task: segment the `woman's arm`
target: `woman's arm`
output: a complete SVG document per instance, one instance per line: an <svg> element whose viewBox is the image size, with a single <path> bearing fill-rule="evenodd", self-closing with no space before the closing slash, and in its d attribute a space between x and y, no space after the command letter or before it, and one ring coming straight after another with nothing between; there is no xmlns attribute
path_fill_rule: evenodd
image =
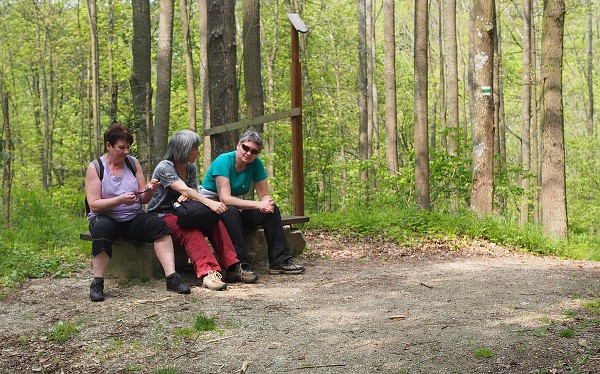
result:
<svg viewBox="0 0 600 374"><path fill-rule="evenodd" d="M183 201L187 199L195 200L200 202L207 206L216 213L220 214L226 212L226 206L221 202L212 200L205 197L199 193L194 189L189 187L180 179L171 184L170 187L181 194L180 201Z"/></svg>
<svg viewBox="0 0 600 374"><path fill-rule="evenodd" d="M241 199L231 194L231 187L229 178L222 176L218 176L215 178L219 199L226 205L231 205L243 210L257 209L264 213L273 213L273 201L268 194L268 185L266 185L266 180L254 184L260 199L259 201Z"/></svg>
<svg viewBox="0 0 600 374"><path fill-rule="evenodd" d="M137 181L138 187L138 191L147 191L139 195L139 199L140 203L145 204L149 202L152 197L155 188L158 186L159 182L157 179L152 179L149 183L145 183L145 179L143 173L142 167L137 159L135 159L136 167L136 172L135 176Z"/></svg>

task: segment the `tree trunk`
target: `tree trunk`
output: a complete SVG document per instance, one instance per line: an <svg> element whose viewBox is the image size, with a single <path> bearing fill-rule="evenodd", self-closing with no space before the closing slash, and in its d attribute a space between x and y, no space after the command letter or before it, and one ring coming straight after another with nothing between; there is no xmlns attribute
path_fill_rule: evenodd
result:
<svg viewBox="0 0 600 374"><path fill-rule="evenodd" d="M591 0L587 0L588 13L587 50L587 74L586 78L588 90L588 105L587 128L587 133L589 137L592 137L594 133L594 102L593 67L593 8Z"/></svg>
<svg viewBox="0 0 600 374"><path fill-rule="evenodd" d="M103 144L102 129L100 121L100 94L99 71L99 49L98 42L97 19L97 13L96 0L86 0L87 5L90 37L91 63L92 95L92 113L94 132L95 153L97 157L102 154L104 146Z"/></svg>
<svg viewBox="0 0 600 374"><path fill-rule="evenodd" d="M3 169L2 188L4 192L3 197L3 227L8 229L10 225L11 194L12 184L12 166L13 154L11 132L9 116L9 96L4 87L4 77L0 73L0 100L3 117L3 154L4 164Z"/></svg>
<svg viewBox="0 0 600 374"><path fill-rule="evenodd" d="M172 48L174 9L174 0L160 0L159 33L157 53L156 72L155 121L154 120L153 138L152 167L154 168L163 157L166 152L168 140L169 128L170 106L171 84Z"/></svg>
<svg viewBox="0 0 600 374"><path fill-rule="evenodd" d="M133 60L132 69L132 73L130 77L130 85L132 94L133 108L133 129L136 135L140 162L145 175L150 175L153 171L151 158L152 154L152 126L147 126L147 109L151 112L151 104L147 107L147 96L150 95L150 104L152 95L151 76L151 36L150 11L149 0L132 0L132 7L133 34L132 39L132 56Z"/></svg>
<svg viewBox="0 0 600 374"><path fill-rule="evenodd" d="M359 68L358 80L359 96L358 100L359 122L359 159L363 161L368 160L369 151L368 136L369 121L368 102L369 97L368 94L367 55L368 55L367 40L366 13L366 0L358 0L358 36ZM368 172L365 166L361 166L360 177L361 182L366 182L368 178Z"/></svg>
<svg viewBox="0 0 600 374"><path fill-rule="evenodd" d="M447 99L448 103L447 108L448 116L447 120L448 136L448 154L454 156L458 156L459 117L458 102L458 66L457 43L456 16L456 0L447 0L446 19L446 44L448 69L447 86Z"/></svg>
<svg viewBox="0 0 600 374"><path fill-rule="evenodd" d="M564 124L562 90L563 40L564 30L565 4L564 0L546 0L544 4L542 34L542 188L541 193L543 230L546 235L557 238L566 238L568 234L565 171Z"/></svg>
<svg viewBox="0 0 600 374"><path fill-rule="evenodd" d="M522 125L521 148L521 162L524 174L521 178L521 187L524 193L522 197L519 221L522 226L529 221L530 211L530 179L528 175L531 169L531 128L530 124L531 118L531 56L531 12L532 0L524 0L524 6L523 19L524 23L523 46L523 62L522 85Z"/></svg>
<svg viewBox="0 0 600 374"><path fill-rule="evenodd" d="M389 174L393 175L397 173L399 169L398 165L397 124L397 109L396 86L395 63L395 12L394 0L383 0L384 22L384 39L383 43L385 55L384 66L385 102L386 122L385 120L386 132L386 151L387 169ZM338 95L339 93L339 77L335 76L338 83Z"/></svg>
<svg viewBox="0 0 600 374"><path fill-rule="evenodd" d="M264 92L262 80L261 65L262 61L261 56L260 23L260 0L243 0L243 53L245 93L247 108L247 114L248 118L258 117L264 115ZM257 130L262 132L263 126L256 126Z"/></svg>
<svg viewBox="0 0 600 374"><path fill-rule="evenodd" d="M277 110L275 95L275 61L277 56L279 36L278 31L278 23L275 22L273 31L272 40L269 44L270 48L266 54L265 62L267 74L267 92L268 112L273 113ZM275 146L274 137L271 136L263 140L265 141L264 149L266 153L273 154L275 151ZM269 162L265 165L268 177L273 179L274 175L274 167L273 162ZM279 11L279 4L276 2L274 6L275 10L274 19L278 19ZM269 124L267 123L263 125L263 131L268 132ZM273 188L273 184L269 184L269 188ZM261 26L261 33L264 29Z"/></svg>
<svg viewBox="0 0 600 374"><path fill-rule="evenodd" d="M198 0L199 36L199 43L200 65L199 69L200 73L200 85L202 101L202 121L204 130L211 128L210 121L209 87L210 84L208 74L208 60L207 43L208 45L207 29L208 15L207 0ZM203 136L203 168L204 172L208 169L212 161L211 154L211 136Z"/></svg>
<svg viewBox="0 0 600 374"><path fill-rule="evenodd" d="M530 61L532 65L530 72L531 74L530 96L531 104L531 142L532 146L531 167L534 173L533 187L533 218L536 223L541 222L541 203L540 199L541 179L541 164L540 159L541 139L538 128L538 112L537 89L538 82L537 78L540 67L537 50L535 22L533 20L534 9L532 4L530 28L531 34L530 38L531 42L531 56Z"/></svg>
<svg viewBox="0 0 600 374"><path fill-rule="evenodd" d="M472 112L474 134L472 158L472 173L471 207L478 216L488 215L493 212L494 172L494 102L492 93L494 89L493 84L494 48L495 31L494 0L475 1L474 10L474 33L475 38L473 42L474 80L473 114Z"/></svg>
<svg viewBox="0 0 600 374"><path fill-rule="evenodd" d="M236 77L236 53L234 0L226 0L219 2L212 2L208 4L208 33L208 59L210 114L211 128L238 121L239 102L238 97L238 87ZM234 149L239 137L239 131L235 130L213 135L211 139L212 150L211 159L216 158L219 154Z"/></svg>
<svg viewBox="0 0 600 374"><path fill-rule="evenodd" d="M415 6L414 57L414 101L415 139L414 143L415 157L415 186L416 202L419 207L426 210L430 209L429 161L428 132L428 25L429 19L427 0L415 0Z"/></svg>
<svg viewBox="0 0 600 374"><path fill-rule="evenodd" d="M114 30L114 12L115 4L114 0L108 4L109 11L108 16L108 29L107 42L108 58L107 56L108 64L108 86L111 91L110 114L111 123L115 122L117 121L118 105L118 85L114 85L114 74L113 63L114 57L113 52Z"/></svg>
<svg viewBox="0 0 600 374"><path fill-rule="evenodd" d="M441 147L447 151L447 130L446 126L447 114L446 81L446 73L445 69L446 65L445 57L444 34L443 0L438 0L438 35L440 67L439 69L440 89L439 93L440 111L439 117L440 121L440 137Z"/></svg>
<svg viewBox="0 0 600 374"><path fill-rule="evenodd" d="M190 31L189 24L188 5L186 0L179 0L180 15L182 31L182 37L184 58L186 66L186 86L187 96L188 118L188 125L190 130L196 132L197 130L196 123L197 125L196 116L196 98L194 78L194 73L193 60L190 42Z"/></svg>

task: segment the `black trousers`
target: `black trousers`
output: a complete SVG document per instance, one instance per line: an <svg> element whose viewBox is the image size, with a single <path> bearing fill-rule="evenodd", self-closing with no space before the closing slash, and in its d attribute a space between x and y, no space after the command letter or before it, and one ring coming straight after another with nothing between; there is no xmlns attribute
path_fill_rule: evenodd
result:
<svg viewBox="0 0 600 374"><path fill-rule="evenodd" d="M274 212L269 214L262 213L258 210L240 210L233 206L228 206L226 211L220 215L235 248L238 258L242 264L248 264L248 248L243 235L242 228L254 228L262 225L264 231L265 237L268 247L268 257L270 266L274 266L292 258L284 232L282 225L281 215L278 207L276 205Z"/></svg>

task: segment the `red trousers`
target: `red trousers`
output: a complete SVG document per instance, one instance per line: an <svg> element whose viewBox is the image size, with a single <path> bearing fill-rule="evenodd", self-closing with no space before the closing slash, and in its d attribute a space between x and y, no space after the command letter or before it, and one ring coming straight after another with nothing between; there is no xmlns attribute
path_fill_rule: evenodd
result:
<svg viewBox="0 0 600 374"><path fill-rule="evenodd" d="M178 244L183 245L190 260L196 272L197 277L201 278L211 270L221 271L221 269L227 269L232 265L239 263L235 249L225 227L220 220L211 232L204 232L199 229L189 229L180 227L177 223L177 217L172 214L168 214L162 217L166 224L172 231L171 235L174 242ZM206 241L205 236L207 237L212 245L213 251Z"/></svg>

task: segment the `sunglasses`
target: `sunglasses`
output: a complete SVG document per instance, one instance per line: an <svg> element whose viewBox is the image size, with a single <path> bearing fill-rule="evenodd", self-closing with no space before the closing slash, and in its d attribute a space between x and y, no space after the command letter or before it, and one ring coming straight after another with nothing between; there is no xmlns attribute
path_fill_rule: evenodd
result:
<svg viewBox="0 0 600 374"><path fill-rule="evenodd" d="M260 152L261 151L257 149L253 149L243 144L241 144L241 146L245 153L249 152L253 155L258 155Z"/></svg>

